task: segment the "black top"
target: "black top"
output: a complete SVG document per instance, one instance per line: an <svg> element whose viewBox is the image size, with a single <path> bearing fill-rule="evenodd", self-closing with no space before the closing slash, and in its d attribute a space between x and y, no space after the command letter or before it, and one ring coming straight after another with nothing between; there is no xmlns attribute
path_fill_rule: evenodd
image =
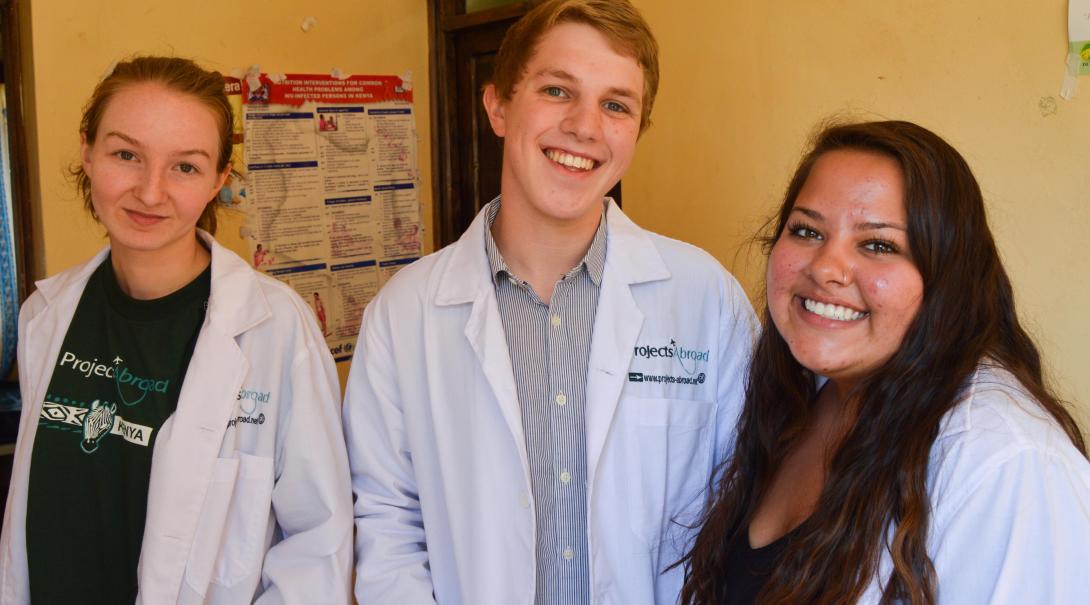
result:
<svg viewBox="0 0 1090 605"><path fill-rule="evenodd" d="M759 593L767 582L791 540L799 533L800 528L796 528L778 539L760 548L752 549L748 540L748 527L743 535L739 536L728 554L727 572L723 580L725 591L724 599L718 605L753 605Z"/></svg>
<svg viewBox="0 0 1090 605"><path fill-rule="evenodd" d="M66 334L42 406L33 447L27 498L26 539L30 592L34 603L133 603L137 593L136 571L144 527L153 446L161 426L174 410L203 318L210 289L210 267L182 289L157 300L135 300L120 290L109 256L90 277Z"/></svg>

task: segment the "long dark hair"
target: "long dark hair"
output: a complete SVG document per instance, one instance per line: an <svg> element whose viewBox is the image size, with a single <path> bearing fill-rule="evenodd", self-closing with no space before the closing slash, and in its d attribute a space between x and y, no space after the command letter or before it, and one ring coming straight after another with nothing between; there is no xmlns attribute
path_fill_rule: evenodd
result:
<svg viewBox="0 0 1090 605"><path fill-rule="evenodd" d="M926 485L929 456L943 416L957 404L964 385L983 360L1009 371L1059 424L1084 456L1086 448L1076 423L1044 383L1040 355L1018 320L1012 289L987 224L981 191L964 158L938 135L910 122L889 121L828 126L819 133L793 176L767 242L769 246L781 235L796 199L817 159L829 151L848 149L880 154L896 161L903 172L909 248L924 285L923 301L896 354L854 390L859 401L857 420L834 452L816 509L786 549L780 563L759 596L760 603L851 603L857 601L875 575L882 550L889 549L894 567L883 592L883 603L933 604L936 599L935 571L926 549L930 507ZM716 474L714 498L695 543L682 562L687 573L681 603L715 603L724 600L727 554L736 541L747 539L748 527L764 491L808 423L816 393L814 374L799 364L773 324L766 305L763 315L765 328L753 355L735 453ZM886 531L894 528L887 544Z"/></svg>

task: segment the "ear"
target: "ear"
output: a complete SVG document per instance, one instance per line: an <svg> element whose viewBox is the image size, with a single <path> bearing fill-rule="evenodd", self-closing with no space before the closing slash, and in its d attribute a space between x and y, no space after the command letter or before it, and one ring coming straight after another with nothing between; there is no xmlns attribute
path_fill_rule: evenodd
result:
<svg viewBox="0 0 1090 605"><path fill-rule="evenodd" d="M230 176L232 171L232 164L228 163L225 167L222 173L218 174L215 186L212 193L212 197L210 201L215 201L218 197L221 190Z"/></svg>
<svg viewBox="0 0 1090 605"><path fill-rule="evenodd" d="M93 146L87 142L86 133L80 132L80 156L82 169L86 175L90 175L91 169L91 158Z"/></svg>
<svg viewBox="0 0 1090 605"><path fill-rule="evenodd" d="M485 86L483 93L483 104L490 122L492 129L497 136L503 138L505 135L505 107L504 102L497 93L495 85L490 83Z"/></svg>

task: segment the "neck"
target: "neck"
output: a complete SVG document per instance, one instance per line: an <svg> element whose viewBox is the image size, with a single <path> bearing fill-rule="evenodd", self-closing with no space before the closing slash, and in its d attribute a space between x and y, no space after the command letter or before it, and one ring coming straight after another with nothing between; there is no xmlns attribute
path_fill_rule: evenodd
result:
<svg viewBox="0 0 1090 605"><path fill-rule="evenodd" d="M592 243L602 217L601 206L595 205L595 211L569 221L550 220L535 213L528 212L522 204L508 204L505 199L490 231L506 264L519 278L528 282L544 303L549 304L556 283L583 259Z"/></svg>
<svg viewBox="0 0 1090 605"><path fill-rule="evenodd" d="M858 415L859 402L857 393L854 392L854 384L849 385L839 381L829 380L818 394L815 407L814 422L816 428L824 433L830 445L838 444L854 426Z"/></svg>
<svg viewBox="0 0 1090 605"><path fill-rule="evenodd" d="M210 263L210 253L194 234L193 239L185 238L175 246L152 251L133 250L115 246L111 252L111 261L119 286L128 296L140 300L149 300L163 297L178 290L196 278Z"/></svg>

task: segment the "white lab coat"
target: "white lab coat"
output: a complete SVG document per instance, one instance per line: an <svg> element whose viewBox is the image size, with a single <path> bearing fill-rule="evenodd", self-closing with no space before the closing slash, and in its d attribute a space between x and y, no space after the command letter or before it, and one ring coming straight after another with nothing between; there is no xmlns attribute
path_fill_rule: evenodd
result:
<svg viewBox="0 0 1090 605"><path fill-rule="evenodd" d="M938 603L953 605L1005 605L1048 604L1065 605L1090 601L1090 464L1073 446L1068 438L1009 373L983 364L974 375L967 397L946 415L930 455L928 485L931 509L928 551L937 572ZM879 562L879 572L859 603L878 604L893 565L887 552Z"/></svg>
<svg viewBox="0 0 1090 605"><path fill-rule="evenodd" d="M333 362L309 308L287 286L252 270L244 261L200 231L212 254L211 292L206 315L181 390L176 411L162 424L154 446L146 522L138 571L139 603L300 603L348 603L350 596L352 522L348 467L338 412L338 384ZM41 407L62 343L87 280L106 255L105 249L89 262L42 281L21 311L18 356L23 407L0 549L0 604L29 603L25 538L26 500L30 460ZM240 399L241 391L257 392L256 396Z"/></svg>
<svg viewBox="0 0 1090 605"><path fill-rule="evenodd" d="M344 416L356 503L357 599L362 603L490 605L533 604L535 592L535 517L524 436L512 367L484 248L485 218L481 213L458 242L400 271L367 307L346 394ZM741 287L713 258L697 248L641 230L611 202L607 211L607 254L589 357L586 412L589 558L593 604L675 603L682 580L681 569L665 570L682 555L693 532L681 524L694 522L703 508L711 470L730 449L743 397L743 382L757 323Z"/></svg>

